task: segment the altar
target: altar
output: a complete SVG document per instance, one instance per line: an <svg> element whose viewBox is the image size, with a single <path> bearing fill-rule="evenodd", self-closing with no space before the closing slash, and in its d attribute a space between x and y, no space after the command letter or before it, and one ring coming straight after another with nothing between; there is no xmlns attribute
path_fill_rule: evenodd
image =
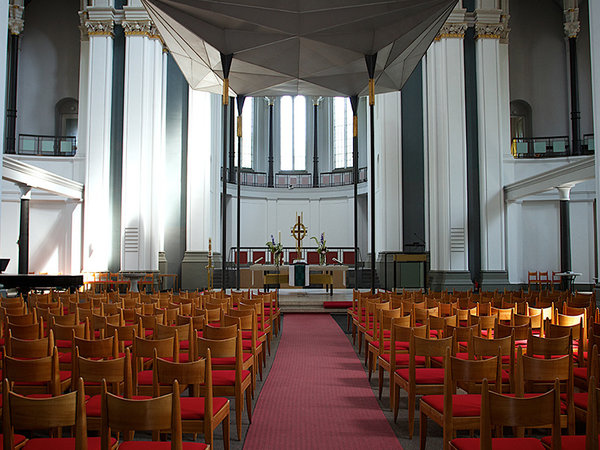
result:
<svg viewBox="0 0 600 450"><path fill-rule="evenodd" d="M332 296L334 288L346 288L346 273L349 266L341 265L305 265L308 275L308 285L304 287L314 287L321 284ZM255 264L250 266L251 276L251 288L266 288L270 287L293 288L289 283L290 265L284 265L278 266L271 264Z"/></svg>

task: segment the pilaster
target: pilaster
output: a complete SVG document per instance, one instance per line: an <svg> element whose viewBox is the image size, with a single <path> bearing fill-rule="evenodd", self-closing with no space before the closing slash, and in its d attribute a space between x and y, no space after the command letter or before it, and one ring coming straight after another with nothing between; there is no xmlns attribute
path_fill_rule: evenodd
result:
<svg viewBox="0 0 600 450"><path fill-rule="evenodd" d="M599 148L600 142L600 5L596 2L589 2L589 19L590 41L591 73L592 99L592 104L594 132L594 148ZM600 152L595 151L595 173L596 199L600 199ZM595 232L600 236L600 208L596 207L596 228ZM595 279L596 283L595 290L597 299L600 292L600 287L598 280L600 273L595 273ZM600 261L600 249L599 247L597 256Z"/></svg>
<svg viewBox="0 0 600 450"><path fill-rule="evenodd" d="M448 273L455 272L460 279L459 284L464 282L466 271L468 277L468 242L466 135L464 60L463 38L467 27L465 21L465 10L460 8L455 9L426 54L427 132L429 171L427 175L429 196L429 229L432 272ZM440 280L445 280L449 277L444 275Z"/></svg>
<svg viewBox="0 0 600 450"><path fill-rule="evenodd" d="M143 8L133 7L124 7L124 19L122 23L125 33L125 70L124 95L122 212L121 229L122 248L121 253L121 270L158 270L158 254L160 247L160 192L162 191L163 159L164 152L162 134L163 69L162 44L154 26Z"/></svg>
<svg viewBox="0 0 600 450"><path fill-rule="evenodd" d="M511 151L507 140L510 135L508 82L507 78L508 51L500 46L508 46L500 41L507 38L501 10L489 10L477 9L475 13L475 37L477 96L480 193L481 264L481 271L501 272L506 270L505 251L505 215L503 195L503 153Z"/></svg>
<svg viewBox="0 0 600 450"><path fill-rule="evenodd" d="M84 203L84 220L83 271L107 271L111 245L111 237L109 232L111 228L110 205L110 156L111 134L112 98L113 36L114 16L112 8L108 7L91 7L80 13L82 28L82 65L87 61L87 66L80 73L80 93L85 96L80 98L79 135L79 153L87 156L86 169Z"/></svg>

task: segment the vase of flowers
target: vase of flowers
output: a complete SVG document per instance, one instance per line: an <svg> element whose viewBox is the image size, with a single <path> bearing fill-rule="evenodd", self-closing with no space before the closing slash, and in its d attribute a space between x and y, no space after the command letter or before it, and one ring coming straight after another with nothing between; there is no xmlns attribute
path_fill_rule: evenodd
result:
<svg viewBox="0 0 600 450"><path fill-rule="evenodd" d="M275 265L275 266L279 266L281 261L281 256L283 252L283 247L281 243L282 242L276 243L273 235L271 235L271 240L266 242L266 244L272 256L272 260Z"/></svg>
<svg viewBox="0 0 600 450"><path fill-rule="evenodd" d="M321 233L320 239L317 239L317 237L312 236L312 239L316 241L317 247L317 252L319 255L319 265L325 265L326 263L326 256L327 252L326 241L324 238L324 233Z"/></svg>

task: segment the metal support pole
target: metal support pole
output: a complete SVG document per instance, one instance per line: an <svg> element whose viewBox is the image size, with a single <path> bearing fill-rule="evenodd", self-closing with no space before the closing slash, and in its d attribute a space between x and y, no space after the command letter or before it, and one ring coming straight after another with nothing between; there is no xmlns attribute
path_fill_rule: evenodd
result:
<svg viewBox="0 0 600 450"><path fill-rule="evenodd" d="M318 121L318 107L321 97L319 97L314 99L313 107L314 115L313 145L314 149L313 162L313 187L319 187L319 171L318 160L319 162L318 153L318 137L317 133Z"/></svg>
<svg viewBox="0 0 600 450"><path fill-rule="evenodd" d="M374 92L374 79L377 54L370 55L365 55L366 64L369 76L369 98L370 120L370 193L371 209L370 213L371 219L371 292L375 293L375 265L376 261L375 230L375 145L374 122L374 105L375 101Z"/></svg>
<svg viewBox="0 0 600 450"><path fill-rule="evenodd" d="M354 282L354 288L359 289L358 279L359 281L358 264L358 191L357 187L358 183L358 119L357 115L358 103L358 96L353 96L349 98L353 113L353 177L354 199L354 271L355 277Z"/></svg>
<svg viewBox="0 0 600 450"><path fill-rule="evenodd" d="M221 59L224 79L223 82L223 109L222 120L223 132L222 171L222 256L222 290L226 291L227 281L226 263L227 255L227 174L227 140L229 135L227 126L228 122L229 94L229 80L228 78L233 54L226 55L221 54Z"/></svg>
<svg viewBox="0 0 600 450"><path fill-rule="evenodd" d="M579 102L578 79L577 52L577 37L569 37L569 56L570 78L571 119L572 139L572 147L571 154L576 155L580 155L580 119Z"/></svg>
<svg viewBox="0 0 600 450"><path fill-rule="evenodd" d="M236 276L236 289L240 291L240 253L241 231L241 187L242 147L242 112L245 99L245 96L239 95L236 99L237 105L238 115L237 130L238 144L237 167L237 241Z"/></svg>
<svg viewBox="0 0 600 450"><path fill-rule="evenodd" d="M560 200L560 244L561 266L561 272L571 272L571 254L570 231L570 192L572 185L557 187L559 192ZM561 288L565 290L569 288L569 281L568 277L562 276Z"/></svg>
<svg viewBox="0 0 600 450"><path fill-rule="evenodd" d="M6 154L16 154L16 130L17 108L17 88L18 66L18 58L19 34L9 34L8 62L8 75L7 84L8 88L6 101L7 105L6 110L6 127L5 134L6 138L5 149Z"/></svg>
<svg viewBox="0 0 600 450"><path fill-rule="evenodd" d="M274 122L274 98L267 98L269 111L269 123L268 146L268 177L267 175L268 183L268 187L274 187L274 144L273 140L274 128L273 126Z"/></svg>

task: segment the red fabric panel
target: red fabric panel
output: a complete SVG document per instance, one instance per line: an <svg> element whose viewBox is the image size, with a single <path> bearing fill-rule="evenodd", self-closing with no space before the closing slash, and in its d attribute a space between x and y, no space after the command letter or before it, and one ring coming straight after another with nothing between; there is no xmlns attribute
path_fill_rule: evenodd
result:
<svg viewBox="0 0 600 450"><path fill-rule="evenodd" d="M181 416L182 420L204 420L204 407L205 399L202 397L180 397L181 411ZM214 397L213 400L213 415L215 415L226 405L228 401L226 398Z"/></svg>
<svg viewBox="0 0 600 450"><path fill-rule="evenodd" d="M265 264L267 263L266 256L266 252L264 251L253 251L252 254L252 262L255 263ZM261 259L260 260L260 261L257 260Z"/></svg>
<svg viewBox="0 0 600 450"><path fill-rule="evenodd" d="M235 386L235 370L214 370L213 373L213 386ZM250 371L242 370L242 381L246 379L250 375Z"/></svg>
<svg viewBox="0 0 600 450"><path fill-rule="evenodd" d="M352 307L352 302L350 301L324 301L323 303L323 307L327 309L328 308L348 308Z"/></svg>
<svg viewBox="0 0 600 450"><path fill-rule="evenodd" d="M444 384L444 368L417 368L415 372L415 384ZM400 376L406 380L410 379L409 378L409 369L399 369L395 371L400 375Z"/></svg>
<svg viewBox="0 0 600 450"><path fill-rule="evenodd" d="M297 259L299 259L297 255L299 254L295 251L290 251L289 254L289 264L293 264L293 262Z"/></svg>
<svg viewBox="0 0 600 450"><path fill-rule="evenodd" d="M492 438L492 446L493 450L517 450L515 449L524 450L546 450L540 440L533 438ZM479 438L460 438L454 439L451 442L458 450L480 450L480 445Z"/></svg>
<svg viewBox="0 0 600 450"><path fill-rule="evenodd" d="M319 256L317 252L315 251L307 251L307 262L308 264L312 264L314 265L319 264Z"/></svg>
<svg viewBox="0 0 600 450"><path fill-rule="evenodd" d="M337 252L333 251L328 251L326 254L326 264L337 264L333 261L333 257L337 259Z"/></svg>
<svg viewBox="0 0 600 450"><path fill-rule="evenodd" d="M240 251L240 264L243 265L247 264L248 260L248 252L246 251ZM234 254L234 262L237 263L237 251L235 251Z"/></svg>
<svg viewBox="0 0 600 450"><path fill-rule="evenodd" d="M477 394L460 394L452 396L452 417L475 417L480 416L481 408L481 395ZM422 397L422 401L426 403L441 413L444 411L444 395L427 395Z"/></svg>
<svg viewBox="0 0 600 450"><path fill-rule="evenodd" d="M354 265L355 263L355 256L354 251L344 251L343 254L343 264L346 265Z"/></svg>
<svg viewBox="0 0 600 450"><path fill-rule="evenodd" d="M75 450L75 438L41 438L29 440L23 448L29 450L46 450L50 449L57 450ZM101 450L101 437L93 437L87 439L88 445L88 450ZM111 447L116 444L116 439L111 438Z"/></svg>
<svg viewBox="0 0 600 450"><path fill-rule="evenodd" d="M561 436L561 450L580 450L586 448L586 435L577 435L575 436ZM552 445L552 439L551 435L546 437L543 437L541 441L547 445L550 449Z"/></svg>

